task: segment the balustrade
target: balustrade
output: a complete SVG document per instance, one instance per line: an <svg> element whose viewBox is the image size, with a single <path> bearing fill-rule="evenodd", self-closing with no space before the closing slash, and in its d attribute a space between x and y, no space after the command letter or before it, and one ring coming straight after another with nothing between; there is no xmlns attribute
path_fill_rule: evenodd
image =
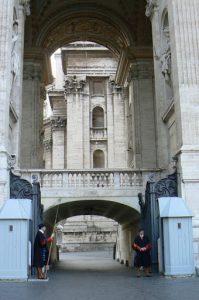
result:
<svg viewBox="0 0 199 300"><path fill-rule="evenodd" d="M105 128L90 128L90 138L95 140L106 139L107 139L107 129Z"/></svg>
<svg viewBox="0 0 199 300"><path fill-rule="evenodd" d="M122 170L104 170L97 169L93 170L21 170L22 178L26 179L29 181L39 181L42 188L65 188L69 189L84 188L111 188L116 189L129 188L133 188L137 186L141 186L143 184L142 171Z"/></svg>

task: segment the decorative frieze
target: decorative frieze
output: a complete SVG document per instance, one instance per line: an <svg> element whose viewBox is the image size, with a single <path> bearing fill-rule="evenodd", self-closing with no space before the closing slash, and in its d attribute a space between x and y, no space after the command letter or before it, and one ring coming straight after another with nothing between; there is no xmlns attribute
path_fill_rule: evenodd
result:
<svg viewBox="0 0 199 300"><path fill-rule="evenodd" d="M51 120L51 124L52 130L56 130L65 129L66 125L66 119L65 119L61 117L56 117L58 118L55 118Z"/></svg>
<svg viewBox="0 0 199 300"><path fill-rule="evenodd" d="M154 8L157 7L157 0L146 0L147 3L146 8L145 14L147 17L151 17L154 11Z"/></svg>
<svg viewBox="0 0 199 300"><path fill-rule="evenodd" d="M83 79L78 78L74 75L75 76L69 77L67 76L65 80L65 83L64 88L65 94L76 93L78 93L83 92L85 84L86 84L86 81Z"/></svg>

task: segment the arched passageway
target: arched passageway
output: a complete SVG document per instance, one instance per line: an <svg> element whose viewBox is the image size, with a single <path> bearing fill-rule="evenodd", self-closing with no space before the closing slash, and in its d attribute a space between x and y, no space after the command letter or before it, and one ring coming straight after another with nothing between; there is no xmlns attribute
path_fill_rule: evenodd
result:
<svg viewBox="0 0 199 300"><path fill-rule="evenodd" d="M51 230L55 223L60 221L69 217L81 215L93 215L104 216L118 222L119 226L117 234L116 245L116 249L115 258L122 263L129 265L131 261L132 252L131 249L131 244L139 226L140 216L139 212L129 206L119 203L110 201L96 200L84 200L78 201L69 202L55 206L50 208L44 212L45 221L49 226ZM56 259L55 254L56 254L54 249L53 261L57 260Z"/></svg>

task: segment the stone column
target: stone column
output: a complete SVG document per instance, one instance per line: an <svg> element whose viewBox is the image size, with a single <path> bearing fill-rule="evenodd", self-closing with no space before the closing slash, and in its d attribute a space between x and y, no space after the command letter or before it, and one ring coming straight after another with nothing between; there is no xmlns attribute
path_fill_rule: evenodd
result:
<svg viewBox="0 0 199 300"><path fill-rule="evenodd" d="M14 1L0 0L0 55L0 97L1 101L0 110L0 162L1 160L0 169L0 207L5 199L9 197L9 182L8 159L10 154L8 153L9 141L9 103L11 87L11 51L12 37L13 17L13 13Z"/></svg>
<svg viewBox="0 0 199 300"><path fill-rule="evenodd" d="M107 145L107 154L108 168L114 168L114 132L113 109L113 97L112 88L112 84L116 84L115 83L114 81L110 81L108 85L107 83L107 94L106 98L107 106Z"/></svg>
<svg viewBox="0 0 199 300"><path fill-rule="evenodd" d="M154 108L156 113L155 112L156 124L156 133L157 137L156 141L157 149L157 163L158 167L163 169L167 168L168 164L168 131L167 127L162 121L162 117L169 104L165 99L165 92L163 76L161 70L161 64L160 60L161 52L161 29L159 11L158 0L147 0L146 12L146 16L150 18L152 26L153 49L154 59L154 71L155 79L154 77L155 91L155 104Z"/></svg>
<svg viewBox="0 0 199 300"><path fill-rule="evenodd" d="M120 248L120 263L125 264L127 266L128 266L130 262L129 259L129 231L127 229L123 229L122 226L120 232L119 230Z"/></svg>
<svg viewBox="0 0 199 300"><path fill-rule="evenodd" d="M29 61L25 61L24 64L23 92L22 120L21 141L21 168L43 168L43 143L42 136L43 124L42 120L43 112L43 101L40 94L41 90L41 65L39 62Z"/></svg>
<svg viewBox="0 0 199 300"><path fill-rule="evenodd" d="M80 169L84 167L84 157L83 152L84 146L83 125L84 95L83 91L85 83L85 81L74 76L72 78L68 77L65 82L65 89L67 105L67 169Z"/></svg>
<svg viewBox="0 0 199 300"><path fill-rule="evenodd" d="M178 160L179 184L179 190L193 212L194 216L193 220L194 230L194 249L196 265L199 266L199 203L198 199L199 189L199 71L199 36L198 32L199 24L199 2L190 0L177 0L168 2L168 11L170 23L171 39L172 63L174 87L174 93L176 117L177 129L177 143L178 151L176 155Z"/></svg>
<svg viewBox="0 0 199 300"><path fill-rule="evenodd" d="M54 118L51 120L52 132L52 139L53 143L52 148L52 168L55 169L63 169L66 167L65 164L66 160L65 159L65 152L66 128L66 119L60 118L62 117L56 117L58 118Z"/></svg>
<svg viewBox="0 0 199 300"><path fill-rule="evenodd" d="M125 106L125 89L112 83L112 101L113 125L114 123L113 130L113 138L114 152L114 156L112 157L113 165L114 168L123 168L127 167L127 132Z"/></svg>
<svg viewBox="0 0 199 300"><path fill-rule="evenodd" d="M132 113L132 121L133 129L132 133L134 160L134 167L139 168L155 168L157 165L156 142L155 116L154 111L154 78L153 62L149 60L145 60L141 61L138 61L132 65L129 77L131 103Z"/></svg>
<svg viewBox="0 0 199 300"><path fill-rule="evenodd" d="M21 127L21 122L22 100L22 92L23 70L24 44L24 29L26 16L30 14L29 4L29 0L20 0L18 7L15 8L13 19L12 37L11 58L11 80L10 103L10 151L16 155L16 166L20 166L20 149Z"/></svg>

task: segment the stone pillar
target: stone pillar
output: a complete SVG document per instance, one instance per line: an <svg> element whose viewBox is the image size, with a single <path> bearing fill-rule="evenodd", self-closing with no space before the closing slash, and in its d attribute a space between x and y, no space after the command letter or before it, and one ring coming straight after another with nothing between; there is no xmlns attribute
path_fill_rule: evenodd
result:
<svg viewBox="0 0 199 300"><path fill-rule="evenodd" d="M150 18L152 26L153 47L154 57L154 71L155 79L154 77L155 89L155 104L154 108L156 113L155 112L156 124L156 133L157 137L156 141L157 149L157 163L158 167L163 169L167 168L168 164L168 132L167 125L166 127L162 120L162 117L166 109L169 107L170 103L165 97L164 79L161 70L161 58L160 60L162 50L161 47L161 29L159 11L158 0L147 0L146 12L146 16Z"/></svg>
<svg viewBox="0 0 199 300"><path fill-rule="evenodd" d="M25 61L24 64L23 92L22 120L21 141L21 168L43 168L43 142L42 138L43 126L43 122L42 118L43 114L43 101L40 94L41 90L41 65L39 62L29 61Z"/></svg>
<svg viewBox="0 0 199 300"><path fill-rule="evenodd" d="M45 168L47 169L51 169L52 167L52 140L51 138L47 140L46 140L43 142L44 152Z"/></svg>
<svg viewBox="0 0 199 300"><path fill-rule="evenodd" d="M133 136L132 138L134 158L134 167L139 168L154 168L157 166L156 143L155 115L154 112L154 75L153 62L149 60L144 60L142 61L138 61L132 65L129 77L130 85L130 97L132 113L131 112L132 118L133 131L132 132Z"/></svg>
<svg viewBox="0 0 199 300"><path fill-rule="evenodd" d="M115 82L113 81L109 83L109 86L107 83L107 154L108 168L114 168L114 129L113 112L113 104L112 106L113 101L112 84L115 84Z"/></svg>
<svg viewBox="0 0 199 300"><path fill-rule="evenodd" d="M66 161L65 156L65 147L66 141L65 143L66 137L66 119L64 119L60 117L56 118L54 118L51 120L52 132L52 138L53 142L52 149L52 168L55 169L63 169L66 167L65 164Z"/></svg>
<svg viewBox="0 0 199 300"><path fill-rule="evenodd" d="M29 4L29 0L20 0L17 8L16 6L14 10L13 21L12 35L11 58L11 80L10 103L10 146L9 148L11 153L14 153L16 156L16 166L20 166L20 149L21 127L21 122L22 100L22 91L23 69L24 45L24 29L26 16L30 14Z"/></svg>
<svg viewBox="0 0 199 300"><path fill-rule="evenodd" d="M0 110L0 162L1 160L0 169L0 207L5 199L9 197L9 179L8 162L9 154L8 150L9 144L9 103L11 87L11 53L12 35L13 19L13 15L14 1L0 0L0 55L0 66L1 64L0 73L0 97L1 101Z"/></svg>
<svg viewBox="0 0 199 300"><path fill-rule="evenodd" d="M0 0L0 63L1 67L0 74L0 97L1 101L0 116L0 158L1 162L0 171L0 203L7 197L9 196L9 182L8 165L7 161L11 155L9 154L15 155L15 161L18 165L19 161L20 137L21 114L22 90L23 51L24 39L24 26L25 18L29 13L29 0L12 1Z"/></svg>
<svg viewBox="0 0 199 300"><path fill-rule="evenodd" d="M84 147L84 137L83 124L84 96L83 92L85 81L78 79L74 76L72 78L68 77L65 82L65 89L67 105L67 169L80 169L84 167L84 157L83 153Z"/></svg>
<svg viewBox="0 0 199 300"><path fill-rule="evenodd" d="M125 264L127 266L129 266L130 263L129 258L130 257L129 250L129 232L128 230L121 227L120 232L119 230L120 248L120 263Z"/></svg>
<svg viewBox="0 0 199 300"><path fill-rule="evenodd" d="M123 168L127 167L127 126L126 122L125 103L125 89L112 83L112 101L113 125L114 123L113 130L113 142L114 156L112 157L113 165L114 168Z"/></svg>
<svg viewBox="0 0 199 300"><path fill-rule="evenodd" d="M172 63L174 87L174 93L176 117L177 129L177 143L178 151L176 155L178 160L179 186L179 190L189 206L192 210L194 215L193 222L194 227L193 231L194 239L194 249L196 265L199 266L199 203L198 199L199 189L199 71L199 37L198 33L199 23L199 2L190 0L177 0L168 2L168 12L170 23L171 41Z"/></svg>

